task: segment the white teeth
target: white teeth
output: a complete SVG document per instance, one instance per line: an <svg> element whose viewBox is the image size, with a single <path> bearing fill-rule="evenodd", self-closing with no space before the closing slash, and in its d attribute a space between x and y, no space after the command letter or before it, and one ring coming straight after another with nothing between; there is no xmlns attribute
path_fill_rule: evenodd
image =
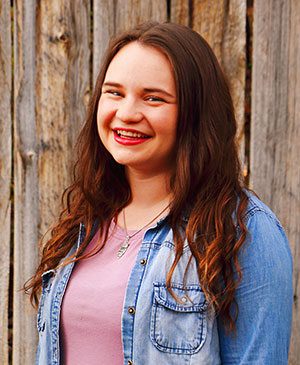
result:
<svg viewBox="0 0 300 365"><path fill-rule="evenodd" d="M146 135L136 132L121 130L116 130L116 134L117 133L119 137L123 137L128 138L128 137L133 138L149 138Z"/></svg>

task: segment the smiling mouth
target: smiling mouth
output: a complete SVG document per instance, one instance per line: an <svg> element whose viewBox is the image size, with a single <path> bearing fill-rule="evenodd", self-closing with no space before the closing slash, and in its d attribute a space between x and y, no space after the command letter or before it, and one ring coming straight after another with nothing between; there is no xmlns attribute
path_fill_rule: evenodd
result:
<svg viewBox="0 0 300 365"><path fill-rule="evenodd" d="M138 132L128 131L116 129L114 132L115 133L121 138L128 139L147 139L151 137L144 134Z"/></svg>

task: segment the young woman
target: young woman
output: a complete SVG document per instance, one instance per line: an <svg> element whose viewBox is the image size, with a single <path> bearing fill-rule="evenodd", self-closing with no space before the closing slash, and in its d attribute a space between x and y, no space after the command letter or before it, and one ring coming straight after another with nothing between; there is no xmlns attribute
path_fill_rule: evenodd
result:
<svg viewBox="0 0 300 365"><path fill-rule="evenodd" d="M289 247L284 231L273 213L258 199L241 186L240 169L235 141L236 123L228 86L212 50L199 34L182 25L147 23L125 33L111 43L98 78L85 123L77 143L78 155L74 182L65 192L66 207L43 250L41 262L27 289L31 289L31 297L37 304L39 295L38 326L39 335L38 364L216 364L287 364L292 306L292 265Z"/></svg>

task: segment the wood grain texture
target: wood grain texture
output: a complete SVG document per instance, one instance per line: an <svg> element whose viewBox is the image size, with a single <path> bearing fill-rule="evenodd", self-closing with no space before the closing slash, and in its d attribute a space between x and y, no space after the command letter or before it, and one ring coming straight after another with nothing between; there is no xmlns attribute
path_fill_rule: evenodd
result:
<svg viewBox="0 0 300 365"><path fill-rule="evenodd" d="M115 29L116 35L123 31L131 28L135 25L151 20L154 20L160 22L167 20L167 2L164 0L155 0L151 1L145 0L117 0L116 3L115 16L116 14Z"/></svg>
<svg viewBox="0 0 300 365"><path fill-rule="evenodd" d="M16 120L15 143L15 265L14 281L15 293L34 272L38 258L38 242L43 234L57 219L60 208L60 196L65 187L69 184L73 153L72 149L79 129L84 119L86 106L90 88L90 1L51 1L34 3L17 1L15 7L15 102ZM16 293L14 303L14 345L13 360L15 364L33 364L35 360L37 339L35 313L21 293Z"/></svg>
<svg viewBox="0 0 300 365"><path fill-rule="evenodd" d="M36 63L36 130L38 142L39 209L40 213L39 228L39 235L43 234L51 227L58 217L60 209L60 200L62 192L70 184L73 162L73 147L80 128L84 121L90 89L90 51L89 47L90 35L90 2L81 0L71 1L64 0L58 1L46 0L39 3L37 7L36 42L37 46Z"/></svg>
<svg viewBox="0 0 300 365"><path fill-rule="evenodd" d="M245 114L245 103L246 69L246 0L230 0L226 9L226 16L224 20L224 34L221 47L222 65L230 85L238 128L237 135L237 141L239 145L240 154L240 158L243 170L248 170L247 165L248 162L245 159L245 136L244 132Z"/></svg>
<svg viewBox="0 0 300 365"><path fill-rule="evenodd" d="M295 365L299 363L300 351L300 309L299 305L300 285L299 279L300 263L300 158L299 150L300 144L300 42L299 34L300 30L300 1L292 0L263 1L255 1L254 14L254 44L253 67L252 102L250 173L250 185L258 194L275 212L286 230L290 242L294 263L294 302L293 325L290 351L289 364Z"/></svg>
<svg viewBox="0 0 300 365"><path fill-rule="evenodd" d="M115 2L110 0L101 0L103 1L94 0L93 5L93 86L95 85L96 81L101 65L105 51L109 43L110 39L114 36L115 32Z"/></svg>
<svg viewBox="0 0 300 365"><path fill-rule="evenodd" d="M292 331L289 361L289 365L295 365L299 363L300 353L300 305L299 301L300 291L300 200L300 154L299 150L300 146L300 36L300 2L296 0L291 2L290 15L291 13L290 26L289 53L289 68L288 81L289 89L288 106L289 124L287 140L288 148L286 159L287 168L286 177L288 184L287 191L288 201L281 200L281 211L284 212L283 223L287 231L290 242L294 263L294 307ZM288 205L287 212L283 211Z"/></svg>
<svg viewBox="0 0 300 365"><path fill-rule="evenodd" d="M11 70L11 26L10 3L7 1L0 3L0 98L1 102L0 111L0 230L1 234L0 245L0 345L0 363L4 365L8 364L8 309L9 287L10 244L11 222L11 207L10 198L12 145L11 134L12 127L11 114L11 79L12 75Z"/></svg>
<svg viewBox="0 0 300 365"><path fill-rule="evenodd" d="M35 9L33 2L24 2L17 0L14 4L14 106L15 113L14 152L14 264L13 321L13 364L34 364L37 339L36 322L36 314L25 295L20 290L24 283L33 273L36 266L38 253L38 191L37 148L35 106Z"/></svg>
<svg viewBox="0 0 300 365"><path fill-rule="evenodd" d="M120 0L112 1L106 0L100 1L94 0L94 12L93 53L93 83L95 84L103 57L104 53L111 38L120 33L133 27L138 24L151 20L162 22L167 20L167 0L155 0L151 1L145 0Z"/></svg>
<svg viewBox="0 0 300 365"><path fill-rule="evenodd" d="M192 23L193 29L200 33L207 41L214 51L228 79L234 104L238 128L237 137L237 141L239 145L240 157L242 165L246 164L245 157L244 122L245 85L246 65L246 0L193 0Z"/></svg>
<svg viewBox="0 0 300 365"><path fill-rule="evenodd" d="M191 11L192 13L192 9L190 9L190 2L187 0L171 0L170 15L170 21L174 23L181 24L186 26L190 26L189 25L191 21L190 16Z"/></svg>
<svg viewBox="0 0 300 365"><path fill-rule="evenodd" d="M230 1L222 0L193 0L193 8L192 21L193 29L199 32L207 41L210 45L214 51L220 63L223 64L222 53L222 47L223 39L225 35L225 27L228 10L227 2L230 3Z"/></svg>

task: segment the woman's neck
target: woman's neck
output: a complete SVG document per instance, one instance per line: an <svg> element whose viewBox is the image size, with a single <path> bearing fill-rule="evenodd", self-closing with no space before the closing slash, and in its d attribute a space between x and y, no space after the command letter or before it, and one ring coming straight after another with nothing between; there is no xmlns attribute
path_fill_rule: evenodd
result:
<svg viewBox="0 0 300 365"><path fill-rule="evenodd" d="M164 209L169 205L172 199L172 195L169 188L169 184L170 174L145 175L135 171L127 171L127 177L131 188L132 200L129 205L125 209L126 223L128 230L132 230L139 229L148 223ZM123 216L121 213L118 218L118 225L124 228ZM167 210L161 215L159 215L156 220L158 220L167 214Z"/></svg>
<svg viewBox="0 0 300 365"><path fill-rule="evenodd" d="M127 177L131 188L132 200L132 204L136 206L146 206L148 207L155 204L168 199L170 196L170 192L169 185L170 175L169 173L148 175L142 174L135 171L127 172Z"/></svg>

